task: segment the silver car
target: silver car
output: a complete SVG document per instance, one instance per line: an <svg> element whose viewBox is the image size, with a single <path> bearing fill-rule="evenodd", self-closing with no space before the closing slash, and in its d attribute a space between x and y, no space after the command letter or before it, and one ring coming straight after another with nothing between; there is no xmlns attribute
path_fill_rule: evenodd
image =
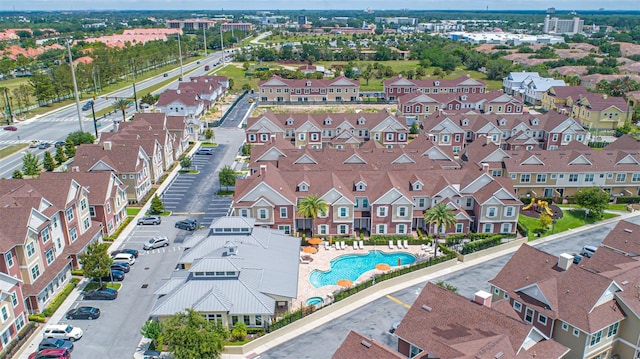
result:
<svg viewBox="0 0 640 359"><path fill-rule="evenodd" d="M143 245L143 249L146 250L150 250L161 247L165 247L169 245L169 241L167 237L163 236L157 236L152 238L145 243Z"/></svg>
<svg viewBox="0 0 640 359"><path fill-rule="evenodd" d="M148 216L138 219L137 224L138 225L145 225L149 224L154 225L159 225L161 222L161 217L159 216Z"/></svg>

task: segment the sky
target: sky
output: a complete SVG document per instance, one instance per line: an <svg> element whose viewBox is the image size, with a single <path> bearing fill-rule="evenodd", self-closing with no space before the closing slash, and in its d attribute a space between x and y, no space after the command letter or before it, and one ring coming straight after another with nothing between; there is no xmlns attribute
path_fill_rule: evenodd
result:
<svg viewBox="0 0 640 359"><path fill-rule="evenodd" d="M76 0L0 0L0 11L67 10L216 10L224 9L231 10L277 10L316 9L327 10L331 9L362 10L369 8L375 10L407 8L413 10L485 10L488 6L488 10L544 10L551 6L559 10L597 10L601 8L608 10L640 10L640 0L479 0L458 0L454 1L432 0L401 0L397 1L381 0L350 0L346 1L326 0L308 0L303 2L290 0L120 0L98 1Z"/></svg>

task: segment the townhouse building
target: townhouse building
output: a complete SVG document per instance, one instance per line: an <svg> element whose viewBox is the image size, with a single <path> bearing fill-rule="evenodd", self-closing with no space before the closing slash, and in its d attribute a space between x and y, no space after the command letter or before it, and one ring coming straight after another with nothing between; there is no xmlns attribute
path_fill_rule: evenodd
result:
<svg viewBox="0 0 640 359"><path fill-rule="evenodd" d="M0 215L3 219L3 224L0 228L0 268L4 274L20 279L24 306L29 313L41 312L70 280L72 268L80 267L77 255L84 252L88 244L102 240L102 225L91 220L89 210L88 189L71 178L46 178L25 180L5 180L0 182Z"/></svg>
<svg viewBox="0 0 640 359"><path fill-rule="evenodd" d="M274 75L271 79L258 82L259 92L259 102L264 103L348 103L358 102L360 96L359 91L359 81L349 79L343 76L331 80L305 79L286 79Z"/></svg>
<svg viewBox="0 0 640 359"><path fill-rule="evenodd" d="M369 141L359 148L346 147L342 149L325 147L321 149L295 148L277 142L255 147L249 167L253 174L248 178L237 181L231 212L237 216L255 218L257 225L280 229L286 233L302 231L320 235L351 235L362 231L373 234L407 234L418 228L428 233L434 233L435 228L423 220L424 211L439 203L445 203L455 214L458 221L456 225L443 229L448 233L486 232L491 233L515 233L518 209L521 204L514 195L510 182L507 178L494 177L477 167L462 168L450 151L444 150L428 140L424 136L420 136L404 148L386 148L374 141ZM309 195L317 195L329 203L329 210L314 220L300 217L297 212L298 201Z"/></svg>
<svg viewBox="0 0 640 359"><path fill-rule="evenodd" d="M537 106L541 105L542 95L551 87L557 87L566 86L563 80L558 80L551 78L534 77L524 84L524 92L522 97L524 102Z"/></svg>
<svg viewBox="0 0 640 359"><path fill-rule="evenodd" d="M125 220L127 216L126 208L127 202L126 186L115 173L106 171L98 171L94 172L43 172L40 176L41 179L53 179L60 178L71 179L77 182L86 188L91 188L88 195L89 207L89 214L92 221L101 223L103 236L110 236L114 234L117 229Z"/></svg>
<svg viewBox="0 0 640 359"><path fill-rule="evenodd" d="M109 132L102 135L100 139L102 143L106 142L113 143L111 145L133 147L141 147L149 157L149 165L150 179L153 184L157 184L162 177L165 169L164 161L165 159L163 148L159 141L154 137L147 137L138 133L124 132L118 131L120 132Z"/></svg>
<svg viewBox="0 0 640 359"><path fill-rule="evenodd" d="M390 101L396 101L401 97L419 91L425 95L448 93L469 94L484 93L487 87L483 81L476 80L467 76L462 76L456 79L449 80L441 79L428 79L424 80L418 79L408 79L402 76L398 76L383 82L384 96L385 100Z"/></svg>
<svg viewBox="0 0 640 359"><path fill-rule="evenodd" d="M575 120L569 116L560 114L556 112L549 112L545 114L478 114L473 112L452 114L439 112L426 117L422 124L422 131L430 138L440 146L451 146L454 152L459 152L467 146L479 140L485 142L489 141L506 150L516 150L523 149L532 150L537 149L556 150L576 141L586 145L590 138L590 134Z"/></svg>
<svg viewBox="0 0 640 359"><path fill-rule="evenodd" d="M156 109L160 112L164 113L168 116L182 116L194 119L199 119L206 109L208 109L208 104L202 99L198 93L191 91L178 89L174 90L166 90L162 93L160 95L156 104Z"/></svg>
<svg viewBox="0 0 640 359"><path fill-rule="evenodd" d="M427 95L420 90L404 95L398 99L398 114L414 120L422 120L426 117L434 113L443 111L449 113L475 111L485 113L508 114L522 114L523 109L523 105L521 101L499 91L477 93L473 94L445 93Z"/></svg>
<svg viewBox="0 0 640 359"><path fill-rule="evenodd" d="M580 97L580 96L588 93L588 90L583 86L551 86L546 92L542 94L541 103L543 110L548 111L556 111L565 114L571 114L573 105Z"/></svg>
<svg viewBox="0 0 640 359"><path fill-rule="evenodd" d="M18 334L23 327L28 323L28 313L24 303L24 299L21 288L21 280L7 274L7 263L0 263L0 316L1 320L0 329L0 353L3 353L14 340L18 339Z"/></svg>
<svg viewBox="0 0 640 359"><path fill-rule="evenodd" d="M274 136L290 141L295 147L308 146L312 148L319 148L329 145L339 148L350 145L358 145L366 141L374 140L386 147L402 146L408 144L409 130L405 124L406 119L397 117L385 110L374 113L359 113L349 114L345 113L305 114L276 114L269 110L256 117L247 118L246 137L247 144L258 145L272 142Z"/></svg>
<svg viewBox="0 0 640 359"><path fill-rule="evenodd" d="M514 96L518 96L522 97L524 93L526 85L534 78L540 78L539 72L527 72L523 71L521 72L512 72L507 76L503 79L503 89L505 93Z"/></svg>
<svg viewBox="0 0 640 359"><path fill-rule="evenodd" d="M180 116L168 116L163 113L135 113L132 122L121 123L119 131L123 133L135 134L143 136L152 136L160 141L163 150L164 168L166 169L172 166L175 161L181 156L188 147L189 137L189 131L187 131L187 124L188 120ZM199 122L197 128L201 128Z"/></svg>
<svg viewBox="0 0 640 359"><path fill-rule="evenodd" d="M626 123L631 120L631 112L629 107L623 97L610 97L605 94L590 93L581 94L577 100L573 102L571 116L579 120L582 125L591 129L614 129L622 126Z"/></svg>
<svg viewBox="0 0 640 359"><path fill-rule="evenodd" d="M150 172L151 170L150 158L140 145L135 146L120 144L115 144L110 141L104 141L99 144L84 144L77 147L76 155L71 166L72 171L89 172L107 171L112 172L118 176L121 181L126 187L127 199L129 203L138 203L151 189L152 185Z"/></svg>
<svg viewBox="0 0 640 359"><path fill-rule="evenodd" d="M490 280L493 306L500 306L523 322L531 324L547 338L551 338L570 349L566 359L599 358L636 358L640 351L636 344L640 338L637 293L637 287L640 282L640 262L637 257L630 257L608 247L600 247L592 257L576 265L572 255L561 254L557 257L527 245L522 245L494 279ZM616 226L629 237L633 230L628 228L629 224L623 221Z"/></svg>
<svg viewBox="0 0 640 359"><path fill-rule="evenodd" d="M190 82L180 82L177 88L186 92L193 92L198 94L203 99L211 104L220 99L226 92L229 86L229 81L227 77L221 76L210 76L206 75L204 76L190 77Z"/></svg>

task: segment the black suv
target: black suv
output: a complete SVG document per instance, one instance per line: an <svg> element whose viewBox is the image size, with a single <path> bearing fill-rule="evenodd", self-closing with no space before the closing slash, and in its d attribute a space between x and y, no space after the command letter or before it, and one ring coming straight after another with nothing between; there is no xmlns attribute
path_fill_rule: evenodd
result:
<svg viewBox="0 0 640 359"><path fill-rule="evenodd" d="M176 222L175 227L176 228L192 231L196 229L197 229L198 225L196 220L190 220L186 219L188 220L184 220Z"/></svg>

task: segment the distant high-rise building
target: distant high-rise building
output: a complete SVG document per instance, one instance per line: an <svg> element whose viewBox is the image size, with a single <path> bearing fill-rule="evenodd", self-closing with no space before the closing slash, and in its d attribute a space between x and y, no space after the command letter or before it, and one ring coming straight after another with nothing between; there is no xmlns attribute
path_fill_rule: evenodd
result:
<svg viewBox="0 0 640 359"><path fill-rule="evenodd" d="M551 7L547 9L546 13L549 14L555 14L556 10L555 7Z"/></svg>
<svg viewBox="0 0 640 359"><path fill-rule="evenodd" d="M303 15L299 15L298 18L298 25L306 25L307 23L307 17Z"/></svg>
<svg viewBox="0 0 640 359"><path fill-rule="evenodd" d="M573 19L560 19L556 17L551 17L548 15L545 17L543 31L544 33L563 34L574 35L582 32L584 25L584 20L582 20L578 17L574 17Z"/></svg>

